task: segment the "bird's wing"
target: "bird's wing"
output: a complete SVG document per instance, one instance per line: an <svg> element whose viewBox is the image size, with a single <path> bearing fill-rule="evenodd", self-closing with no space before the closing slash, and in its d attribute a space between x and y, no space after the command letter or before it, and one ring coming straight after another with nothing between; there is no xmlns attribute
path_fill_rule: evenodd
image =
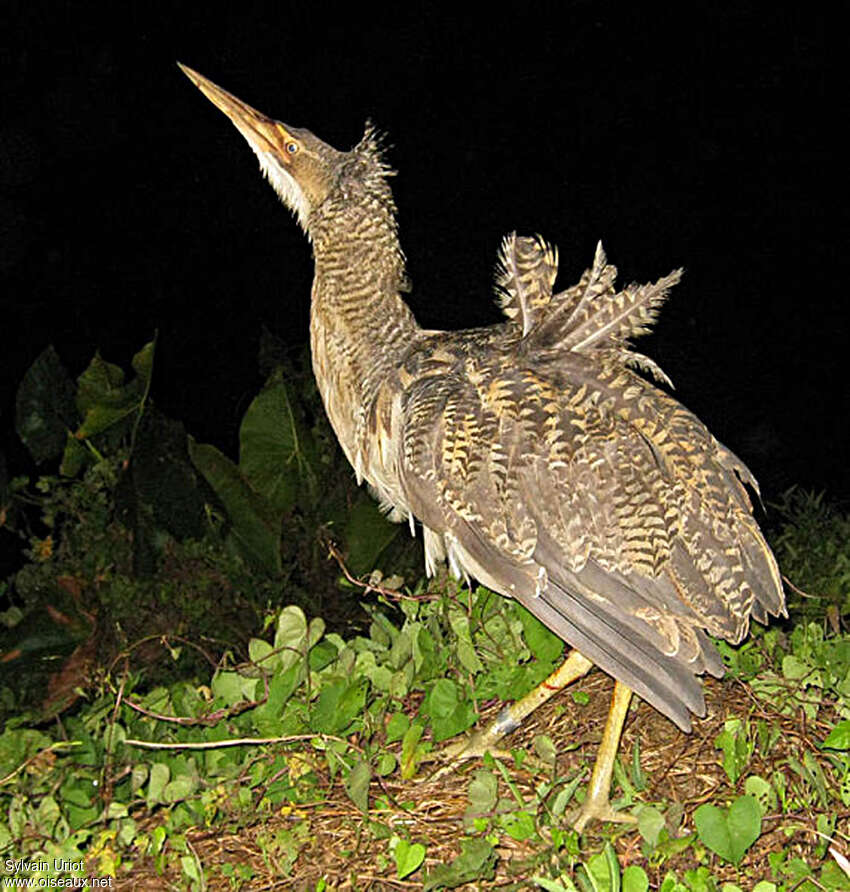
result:
<svg viewBox="0 0 850 892"><path fill-rule="evenodd" d="M517 599L557 634L684 727L689 727L688 711L703 712L703 699L696 673L722 674L720 659L703 630L737 641L745 634L750 614L776 613L784 609L777 566L753 519L747 494L737 475L748 473L692 414L605 353L600 361L571 352L546 369L523 365L521 349L497 350L478 342L457 351L441 372L412 379L406 394L400 475L409 506L454 564L496 590Z"/></svg>

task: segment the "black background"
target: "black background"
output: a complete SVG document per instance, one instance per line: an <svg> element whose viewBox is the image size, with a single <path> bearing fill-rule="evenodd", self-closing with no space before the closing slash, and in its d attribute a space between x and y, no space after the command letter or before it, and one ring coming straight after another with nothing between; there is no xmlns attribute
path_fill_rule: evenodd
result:
<svg viewBox="0 0 850 892"><path fill-rule="evenodd" d="M0 36L3 111L0 117L0 288L3 367L0 377L0 430L12 470L22 469L23 453L12 435L15 387L38 352L51 342L76 376L99 347L105 358L123 365L159 329L153 397L196 436L235 454L239 419L261 383L256 355L262 325L295 346L306 341L311 265L309 244L257 171L256 160L238 133L176 68L178 58L265 113L312 130L339 149L357 142L367 116L388 134L402 239L414 288L410 301L423 326L453 328L496 320L491 283L497 248L505 232L540 233L560 247L562 287L576 282L601 238L622 282L653 280L679 265L687 269L652 336L639 344L672 376L679 398L752 467L771 499L792 482L827 490L835 498L850 495L845 358L847 348L845 235L835 227L833 190L845 179L836 162L834 127L844 114L828 94L834 76L824 60L827 23L809 4L784 12L767 3L661 5L566 2L553 10L531 4L448 16L441 8L398 4L386 17L359 3L339 11L286 4L230 4L225 14L204 3L153 13L149 5L4 3Z"/></svg>

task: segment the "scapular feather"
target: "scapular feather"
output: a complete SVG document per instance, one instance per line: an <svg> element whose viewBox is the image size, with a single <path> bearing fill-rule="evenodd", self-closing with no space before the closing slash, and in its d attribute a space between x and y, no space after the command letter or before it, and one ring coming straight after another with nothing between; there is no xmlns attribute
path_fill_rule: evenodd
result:
<svg viewBox="0 0 850 892"><path fill-rule="evenodd" d="M539 236L531 237L517 237L516 233L510 233L502 242L496 269L496 288L497 302L507 317L521 324L524 337L544 314L552 298L552 291L558 268L557 249L549 245Z"/></svg>
<svg viewBox="0 0 850 892"><path fill-rule="evenodd" d="M671 287L681 279L682 270L676 270L654 283L640 286L633 284L618 292L614 288L618 269L608 263L601 241L597 246L592 266L584 272L578 284L557 294L552 294L558 263L557 249L538 236L529 238L510 233L502 242L496 269L497 300L506 316L521 326L524 352L536 350L586 352L593 350L612 350L621 363L637 368L664 383L670 384L669 378L652 360L628 349L629 339L649 332Z"/></svg>
<svg viewBox="0 0 850 892"><path fill-rule="evenodd" d="M594 305L595 311L569 333L563 343L579 353L598 345L618 343L623 344L633 337L648 333L656 320L660 308L666 299L669 289L681 279L682 270L676 270L654 283L641 286L629 285L623 291L605 294L602 299L597 298Z"/></svg>

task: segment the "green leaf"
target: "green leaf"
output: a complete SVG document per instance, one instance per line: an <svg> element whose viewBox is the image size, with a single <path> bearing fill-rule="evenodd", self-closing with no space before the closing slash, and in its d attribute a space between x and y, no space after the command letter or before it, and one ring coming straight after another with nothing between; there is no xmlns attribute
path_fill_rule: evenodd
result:
<svg viewBox="0 0 850 892"><path fill-rule="evenodd" d="M28 759L36 754L39 750L44 749L50 745L51 739L37 730L26 728L12 728L7 725L0 738L0 778L10 775Z"/></svg>
<svg viewBox="0 0 850 892"><path fill-rule="evenodd" d="M167 838L167 831L165 827L161 825L154 827L151 833L151 841L153 853L158 855L162 850L162 848Z"/></svg>
<svg viewBox="0 0 850 892"><path fill-rule="evenodd" d="M832 729L822 744L822 747L837 750L850 750L850 720L845 719L838 722Z"/></svg>
<svg viewBox="0 0 850 892"><path fill-rule="evenodd" d="M184 800L197 790L198 784L197 777L189 774L184 774L170 781L165 787L162 792L162 800L165 802L175 802Z"/></svg>
<svg viewBox="0 0 850 892"><path fill-rule="evenodd" d="M523 608L518 611L525 639L528 646L535 658L542 662L552 664L560 658L564 648L563 640L550 631L543 623L527 610Z"/></svg>
<svg viewBox="0 0 850 892"><path fill-rule="evenodd" d="M636 737L632 752L632 769L631 774L634 787L637 792L642 792L647 788L648 782L647 776L640 763L640 745L639 738Z"/></svg>
<svg viewBox="0 0 850 892"><path fill-rule="evenodd" d="M439 672L441 667L440 660L433 637L427 628L419 623L410 623L409 631L415 667L420 680L424 681L434 677Z"/></svg>
<svg viewBox="0 0 850 892"><path fill-rule="evenodd" d="M621 876L619 863L616 854L610 842L606 841L603 851L589 858L584 866L592 889L596 892L619 892Z"/></svg>
<svg viewBox="0 0 850 892"><path fill-rule="evenodd" d="M146 389L151 379L153 370L153 365L156 343L156 338L140 349L134 356L131 364L139 379L144 384Z"/></svg>
<svg viewBox="0 0 850 892"><path fill-rule="evenodd" d="M315 452L309 430L296 412L279 368L271 375L263 389L250 404L240 425L240 455L239 468L254 490L264 496L275 510L282 514L288 513L295 505L300 483L308 476L315 476Z"/></svg>
<svg viewBox="0 0 850 892"><path fill-rule="evenodd" d="M476 714L470 700L464 696L465 692L454 682L449 679L441 678L433 685L421 708L421 714L429 717L435 741L439 742L460 733L473 725L476 719Z"/></svg>
<svg viewBox="0 0 850 892"><path fill-rule="evenodd" d="M701 866L694 869L685 870L684 878L690 892L717 892L717 884L708 867ZM724 892L731 892L724 888Z"/></svg>
<svg viewBox="0 0 850 892"><path fill-rule="evenodd" d="M410 726L410 721L406 714L398 712L391 716L386 726L386 742L389 744L401 739L407 731Z"/></svg>
<svg viewBox="0 0 850 892"><path fill-rule="evenodd" d="M463 668L474 674L483 671L484 667L480 660L472 642L459 639L456 646L458 658Z"/></svg>
<svg viewBox="0 0 850 892"><path fill-rule="evenodd" d="M719 734L715 741L715 746L723 751L723 767L731 783L735 784L742 775L749 761L753 751L753 744L749 739L748 726L739 719L729 719L724 724L724 731Z"/></svg>
<svg viewBox="0 0 850 892"><path fill-rule="evenodd" d="M395 861L397 869L397 875L399 879L403 879L418 870L424 861L426 852L425 846L419 843L410 843L403 839L399 839L393 851L393 857Z"/></svg>
<svg viewBox="0 0 850 892"><path fill-rule="evenodd" d="M421 707L420 714L429 717L435 741L439 742L462 732L474 724L476 717L472 704L467 698L463 697L463 692L455 682L442 677L433 685Z"/></svg>
<svg viewBox="0 0 850 892"><path fill-rule="evenodd" d="M496 776L490 771L478 768L475 772L467 793L469 804L467 815L485 815L493 811L496 805L498 784Z"/></svg>
<svg viewBox="0 0 850 892"><path fill-rule="evenodd" d="M84 439L93 437L112 427L140 409L146 397L150 383L155 342L150 342L133 357L133 368L138 374L131 382L124 384L124 373L121 368L105 361L97 353L78 380L76 405L84 420L76 433L77 438Z"/></svg>
<svg viewBox="0 0 850 892"><path fill-rule="evenodd" d="M26 372L17 392L15 425L17 433L37 463L60 456L64 450L68 430L76 426L78 418L74 405L75 388L73 382L52 345L40 354Z"/></svg>
<svg viewBox="0 0 850 892"><path fill-rule="evenodd" d="M269 502L251 488L235 464L212 445L200 444L189 438L189 453L192 461L213 489L226 510L232 526L231 532L239 552L250 562L257 565L270 574L278 574L281 570L280 545L281 527L281 515L273 509Z"/></svg>
<svg viewBox="0 0 850 892"><path fill-rule="evenodd" d="M199 883L201 879L196 858L195 856L189 855L185 855L180 858L182 872L186 877L193 884Z"/></svg>
<svg viewBox="0 0 850 892"><path fill-rule="evenodd" d="M361 576L374 568L376 562L383 551L398 534L400 527L389 521L371 497L361 490L349 513L344 535L347 554L347 563L350 570L355 576Z"/></svg>
<svg viewBox="0 0 850 892"><path fill-rule="evenodd" d="M552 811L555 816L563 815L567 806L574 796L577 789L583 778L580 772L560 790L553 801L552 807Z"/></svg>
<svg viewBox="0 0 850 892"><path fill-rule="evenodd" d="M427 714L436 719L442 719L450 716L457 706L458 702L458 696L457 685L449 679L439 679L432 688L428 700Z"/></svg>
<svg viewBox="0 0 850 892"><path fill-rule="evenodd" d="M104 403L116 405L124 399L124 371L118 366L107 362L96 352L85 371L77 378L77 406L82 416L96 406Z"/></svg>
<svg viewBox="0 0 850 892"><path fill-rule="evenodd" d="M448 717L432 720L432 730L435 742L440 742L464 732L475 724L477 717L471 701L461 701Z"/></svg>
<svg viewBox="0 0 850 892"><path fill-rule="evenodd" d="M142 763L144 764L137 764L133 767L131 775L131 782L130 789L135 794L137 793L148 779L149 771L149 765Z"/></svg>
<svg viewBox="0 0 850 892"><path fill-rule="evenodd" d="M313 731L332 735L344 733L362 710L365 703L368 681L363 677L352 680L344 679L328 684L323 687L310 717L310 726Z"/></svg>
<svg viewBox="0 0 850 892"><path fill-rule="evenodd" d="M405 733L402 739L401 775L403 780L408 780L414 776L421 760L425 754L425 749L419 743L424 732L424 728L420 721L415 721Z"/></svg>
<svg viewBox="0 0 850 892"><path fill-rule="evenodd" d="M557 752L556 748L551 738L545 734L534 736L533 741L532 740L534 749L539 759L548 766L554 767L556 762Z"/></svg>
<svg viewBox="0 0 850 892"><path fill-rule="evenodd" d="M448 610L448 617L451 628L457 638L457 654L462 666L469 672L474 674L482 671L484 667L479 658L473 645L468 614L459 605L451 603Z"/></svg>
<svg viewBox="0 0 850 892"><path fill-rule="evenodd" d="M345 780L345 788L347 793L356 806L364 813L368 813L368 791L372 773L369 764L361 758L351 770Z"/></svg>
<svg viewBox="0 0 850 892"><path fill-rule="evenodd" d="M268 696L267 701L255 709L252 714L254 725L259 733L265 736L276 736L288 733L295 733L295 729L291 728L285 720L284 706L303 678L301 667L295 665L285 672L278 672L273 675L269 683Z"/></svg>
<svg viewBox="0 0 850 892"><path fill-rule="evenodd" d="M394 674L386 665L378 665L375 656L372 652L364 652L359 654L357 658L355 671L366 676L369 680L375 690L383 692L389 692L393 681Z"/></svg>
<svg viewBox="0 0 850 892"><path fill-rule="evenodd" d="M330 641L326 639L319 642L311 648L309 655L309 667L311 671L318 672L330 665L337 657L339 652L334 644Z"/></svg>
<svg viewBox="0 0 850 892"><path fill-rule="evenodd" d="M49 838L53 835L54 829L60 817L60 811L59 806L54 797L47 795L42 798L35 812L35 827L40 834Z"/></svg>
<svg viewBox="0 0 850 892"><path fill-rule="evenodd" d="M277 655L274 648L270 643L263 639L254 638L249 640L248 651L249 660L256 665L262 665L266 660L269 664L263 668L271 669Z"/></svg>
<svg viewBox="0 0 850 892"><path fill-rule="evenodd" d="M840 799L845 807L850 807L850 772L845 762L844 772L838 787Z"/></svg>
<svg viewBox="0 0 850 892"><path fill-rule="evenodd" d="M315 617L308 623L307 640L307 649L310 650L319 643L324 635L326 628L325 621L320 617Z"/></svg>
<svg viewBox="0 0 850 892"><path fill-rule="evenodd" d="M393 669L399 669L405 666L411 658L413 651L413 643L410 634L406 631L397 631L393 629L393 638L388 662Z"/></svg>
<svg viewBox="0 0 850 892"><path fill-rule="evenodd" d="M391 753L384 752L379 756L376 768L376 774L381 777L385 777L391 774L395 769L398 763L396 757Z"/></svg>
<svg viewBox="0 0 850 892"><path fill-rule="evenodd" d="M302 609L295 605L289 605L280 612L277 623L274 640L274 645L281 668L285 671L305 656L309 648L308 636L309 634L307 621Z"/></svg>
<svg viewBox="0 0 850 892"><path fill-rule="evenodd" d="M212 690L215 696L223 701L225 705L231 706L246 700L253 700L257 685L258 679L247 678L233 671L220 671L213 678L211 685Z"/></svg>
<svg viewBox="0 0 850 892"><path fill-rule="evenodd" d="M466 838L461 841L461 854L448 864L438 866L428 873L423 886L423 892L444 888L453 888L477 880L487 880L493 877L497 855L492 845L484 839L474 838Z"/></svg>
<svg viewBox="0 0 850 892"><path fill-rule="evenodd" d="M185 428L178 422L170 420L151 407L141 417L135 431L132 460L128 469L124 472L116 494L116 508L123 523L132 533L138 547L141 539L147 539L152 552L162 553L164 546L162 531L166 530L179 540L202 538L208 527L205 508L206 486L202 487L199 474L189 458ZM63 460L63 466L73 459L69 447ZM73 439L81 450L83 445Z"/></svg>
<svg viewBox="0 0 850 892"><path fill-rule="evenodd" d="M812 666L807 662L792 654L784 656L782 663L782 671L785 678L789 680L799 680L804 678L812 672Z"/></svg>
<svg viewBox="0 0 850 892"><path fill-rule="evenodd" d="M138 402L134 399L129 401L126 405L120 406L95 405L86 412L85 417L74 435L79 439L89 439L111 428L130 416L138 407Z"/></svg>
<svg viewBox="0 0 850 892"><path fill-rule="evenodd" d="M752 797L758 802L762 817L775 806L777 797L776 792L770 784L764 779L755 775L751 775L745 780L744 792Z"/></svg>
<svg viewBox="0 0 850 892"><path fill-rule="evenodd" d="M61 801L71 829L76 830L89 821L94 821L101 812L102 808L95 793L96 788L89 779L80 779L64 785L61 790ZM126 815L127 807L122 805L118 807L122 813ZM114 817L108 808L107 819ZM119 803L111 802L110 809Z"/></svg>
<svg viewBox="0 0 850 892"><path fill-rule="evenodd" d="M545 877L537 876L532 877L532 881L546 892L579 892L578 888L565 873L559 880L552 880Z"/></svg>
<svg viewBox="0 0 850 892"><path fill-rule="evenodd" d="M829 806L830 796L827 790L827 781L823 771L820 765L809 750L805 750L803 754L803 761L804 771L801 773L817 794L823 809L827 809Z"/></svg>
<svg viewBox="0 0 850 892"><path fill-rule="evenodd" d="M523 841L529 839L534 836L536 832L536 828L533 816L523 809L514 813L502 816L501 823L506 832L514 839L518 841Z"/></svg>
<svg viewBox="0 0 850 892"><path fill-rule="evenodd" d="M148 785L147 802L149 808L160 802L164 801L163 794L170 777L170 769L163 763L154 763L151 767Z"/></svg>
<svg viewBox="0 0 850 892"><path fill-rule="evenodd" d="M622 875L622 888L623 892L647 892L649 885L648 876L641 866L633 864L625 868Z"/></svg>
<svg viewBox="0 0 850 892"><path fill-rule="evenodd" d="M65 446L62 456L60 467L60 472L63 476L70 477L75 477L90 459L91 456L89 451L83 443L75 437L71 431L67 431Z"/></svg>
<svg viewBox="0 0 850 892"><path fill-rule="evenodd" d="M672 872L668 872L665 876L659 888L659 892L690 892L689 887L686 886L678 881L676 877Z"/></svg>
<svg viewBox="0 0 850 892"><path fill-rule="evenodd" d="M753 796L745 795L735 800L729 809L722 809L710 804L705 804L699 807L694 814L694 821L700 840L710 849L729 862L738 864L745 853L761 834L761 812L758 803Z"/></svg>
<svg viewBox="0 0 850 892"><path fill-rule="evenodd" d="M841 890L845 892L850 886L850 862L833 847L830 853L835 860L825 863L821 871L820 880L823 888L829 890ZM764 890L754 887L753 892L778 892L775 884L772 889Z"/></svg>
<svg viewBox="0 0 850 892"><path fill-rule="evenodd" d="M665 826L665 821L664 816L659 809L653 806L645 805L640 805L637 810L638 828L641 835L652 847L656 847L661 832Z"/></svg>

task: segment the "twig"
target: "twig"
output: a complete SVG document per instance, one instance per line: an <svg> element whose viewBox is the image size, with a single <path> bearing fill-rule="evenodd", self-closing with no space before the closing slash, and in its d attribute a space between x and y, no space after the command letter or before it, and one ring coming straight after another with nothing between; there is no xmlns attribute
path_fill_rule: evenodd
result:
<svg viewBox="0 0 850 892"><path fill-rule="evenodd" d="M0 780L0 787L11 780L29 765L36 761L45 754L64 748L70 748L83 745L81 741L58 741L48 746L29 757L16 768Z"/></svg>
<svg viewBox="0 0 850 892"><path fill-rule="evenodd" d="M248 745L252 746L320 739L324 741L335 741L343 743L362 754L362 749L348 740L334 735L318 734L291 735L276 737L253 737L233 738L217 741L183 742L163 742L147 741L131 738L125 738L122 742L126 745L155 750L207 750L222 747L241 746Z"/></svg>

